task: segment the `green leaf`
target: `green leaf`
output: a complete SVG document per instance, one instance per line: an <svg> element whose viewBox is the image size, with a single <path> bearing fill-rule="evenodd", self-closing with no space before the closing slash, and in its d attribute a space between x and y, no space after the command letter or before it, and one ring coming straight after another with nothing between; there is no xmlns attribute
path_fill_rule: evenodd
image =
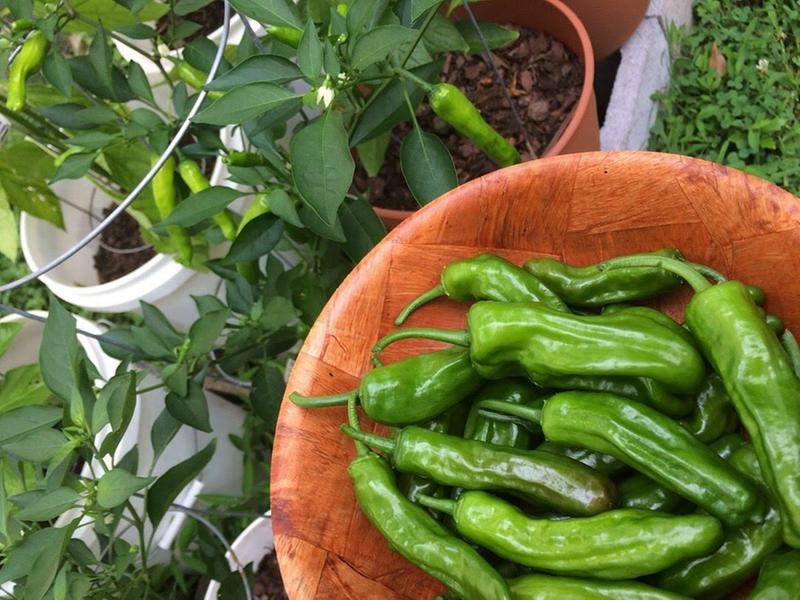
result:
<svg viewBox="0 0 800 600"><path fill-rule="evenodd" d="M189 384L187 395L182 397L172 392L166 396L166 408L175 419L184 424L204 432L212 432L207 401L201 384L193 381Z"/></svg>
<svg viewBox="0 0 800 600"><path fill-rule="evenodd" d="M460 31L451 21L441 14L436 14L423 35L423 42L430 53L449 52L467 52L470 48Z"/></svg>
<svg viewBox="0 0 800 600"><path fill-rule="evenodd" d="M115 88L112 78L112 72L113 66L111 50L102 23L96 27L94 38L91 43L88 56L91 65L95 74L99 79L103 86L110 90Z"/></svg>
<svg viewBox="0 0 800 600"><path fill-rule="evenodd" d="M3 449L23 460L35 463L41 463L50 461L66 443L67 439L61 431L53 429L43 429L30 433L12 442L3 445Z"/></svg>
<svg viewBox="0 0 800 600"><path fill-rule="evenodd" d="M202 356L208 353L214 348L216 341L220 336L230 315L230 309L226 309L209 312L193 323L189 331L189 356L197 357Z"/></svg>
<svg viewBox="0 0 800 600"><path fill-rule="evenodd" d="M68 596L68 581L67 577L69 569L67 565L64 565L59 571L53 584L53 600L67 600Z"/></svg>
<svg viewBox="0 0 800 600"><path fill-rule="evenodd" d="M205 448L184 461L171 468L158 478L147 491L146 500L146 508L147 514L154 528L160 523L172 503L181 491L202 471L211 459L215 451L216 440L212 440Z"/></svg>
<svg viewBox="0 0 800 600"><path fill-rule="evenodd" d="M68 61L56 50L49 52L43 64L42 70L45 77L59 93L66 97L70 97L72 84L72 76L70 67Z"/></svg>
<svg viewBox="0 0 800 600"><path fill-rule="evenodd" d="M355 264L360 260L386 235L386 229L368 201L362 197L355 199L347 199L340 208L339 215L347 241L341 244L341 248Z"/></svg>
<svg viewBox="0 0 800 600"><path fill-rule="evenodd" d="M403 52L415 39L417 34L415 30L398 25L388 25L378 27L366 33L356 41L352 51L351 62L351 68L356 71L361 71L374 64L384 61L394 52Z"/></svg>
<svg viewBox="0 0 800 600"><path fill-rule="evenodd" d="M38 364L30 364L14 368L7 371L0 385L0 414L24 406L46 404L52 395L44 383Z"/></svg>
<svg viewBox="0 0 800 600"><path fill-rule="evenodd" d="M438 136L423 131L416 126L404 139L401 145L400 156L400 164L402 172L412 194L420 205L424 205L457 186L458 182L456 171L451 157L445 145Z"/></svg>
<svg viewBox="0 0 800 600"><path fill-rule="evenodd" d="M278 85L293 81L301 77L300 69L291 61L283 57L275 55L258 55L250 57L222 75L218 77L205 88L211 91L228 91L236 87L257 82L266 82Z"/></svg>
<svg viewBox="0 0 800 600"><path fill-rule="evenodd" d="M271 427L274 427L285 390L285 380L280 370L271 366L263 366L257 371L253 381L253 390L250 397L254 412Z"/></svg>
<svg viewBox="0 0 800 600"><path fill-rule="evenodd" d="M367 141L363 142L356 147L357 154L369 177L375 177L379 172L384 163L386 153L392 137L388 131Z"/></svg>
<svg viewBox="0 0 800 600"><path fill-rule="evenodd" d="M89 131L89 132L78 134L66 140L65 143L69 145L94 150L99 149L113 142L118 139L118 135L106 133L99 131Z"/></svg>
<svg viewBox="0 0 800 600"><path fill-rule="evenodd" d="M443 0L411 0L411 16L413 21L415 21L429 10L434 7L438 8L442 4Z"/></svg>
<svg viewBox="0 0 800 600"><path fill-rule="evenodd" d="M231 90L198 113L193 122L220 126L232 124L239 124L245 121L253 119L269 111L277 110L287 104L295 102L302 95L272 83L258 82L237 87Z"/></svg>
<svg viewBox="0 0 800 600"><path fill-rule="evenodd" d="M78 153L69 155L58 168L55 174L50 181L52 183L64 179L78 179L84 176L90 169L99 153L93 150L92 152Z"/></svg>
<svg viewBox="0 0 800 600"><path fill-rule="evenodd" d="M175 5L174 9L175 14L181 16L185 16L202 8L209 4L214 0L179 0Z"/></svg>
<svg viewBox="0 0 800 600"><path fill-rule="evenodd" d="M179 203L169 216L164 221L153 228L154 231L161 232L171 225L179 225L185 227L190 227L216 215L228 206L233 201L241 196L242 192L227 187L213 186L193 195Z"/></svg>
<svg viewBox="0 0 800 600"><path fill-rule="evenodd" d="M24 508L15 513L15 518L24 521L45 521L57 517L75 505L80 498L80 494L72 488L66 487L61 487L43 494Z"/></svg>
<svg viewBox="0 0 800 600"><path fill-rule="evenodd" d="M177 331L163 313L155 306L142 300L140 306L145 326L159 338L163 342L166 347L171 348L178 346L183 343L184 336Z"/></svg>
<svg viewBox="0 0 800 600"><path fill-rule="evenodd" d="M291 198L287 192L279 188L270 191L268 200L271 212L288 223L296 227L304 227L300 218L295 205L295 201Z"/></svg>
<svg viewBox="0 0 800 600"><path fill-rule="evenodd" d="M354 171L354 162L349 150L348 138L341 113L330 111L316 118L293 137L290 144L290 156L294 168L293 175L295 186L305 202L326 225L332 225L336 219L337 212L352 182Z"/></svg>
<svg viewBox="0 0 800 600"><path fill-rule="evenodd" d="M4 189L0 186L0 252L9 259L14 262L16 261L19 248L19 241L17 224L14 212L8 202Z"/></svg>
<svg viewBox="0 0 800 600"><path fill-rule="evenodd" d="M60 532L60 536L54 536L51 544L44 547L40 554L30 566L30 573L35 573L35 577L29 576L26 580L25 591L23 600L42 600L50 588L58 572L64 551L66 535L66 529L56 529Z"/></svg>
<svg viewBox="0 0 800 600"><path fill-rule="evenodd" d="M147 486L155 478L149 477L138 477L121 468L115 468L102 475L97 484L97 502L102 508L110 509L120 505L127 501L131 495Z"/></svg>
<svg viewBox="0 0 800 600"><path fill-rule="evenodd" d="M46 527L26 534L19 545L14 548L13 552L9 552L2 569L0 569L0 584L20 579L34 572L32 568L43 554L55 553L60 558L66 539L67 528ZM46 573L42 572L40 577L44 578Z"/></svg>
<svg viewBox="0 0 800 600"><path fill-rule="evenodd" d="M53 426L62 419L62 409L56 407L42 406L25 406L0 415L0 446L15 441L32 432Z"/></svg>
<svg viewBox="0 0 800 600"><path fill-rule="evenodd" d="M273 296L266 300L263 307L263 312L258 321L260 327L267 331L275 331L287 325L297 317L297 311L289 299L281 296Z"/></svg>
<svg viewBox="0 0 800 600"><path fill-rule="evenodd" d="M232 265L242 262L257 259L270 253L282 238L284 228L281 220L270 214L262 214L250 221L237 235L230 248L229 252L223 259L221 265Z"/></svg>
<svg viewBox="0 0 800 600"><path fill-rule="evenodd" d="M179 430L183 425L171 415L168 410L164 409L156 419L152 426L150 434L153 453L152 464L155 465L163 452Z"/></svg>
<svg viewBox="0 0 800 600"><path fill-rule="evenodd" d="M63 401L69 402L73 390L76 386L75 367L78 362L81 353L77 339L75 319L51 293L49 300L49 312L47 321L45 325L39 352L39 362L42 372L43 379L48 388Z"/></svg>
<svg viewBox="0 0 800 600"><path fill-rule="evenodd" d="M346 20L346 26L348 34L350 40L356 40L365 30L370 30L377 26L380 19L385 13L389 3L388 0L357 0L351 4L347 13Z"/></svg>
<svg viewBox="0 0 800 600"><path fill-rule="evenodd" d="M105 28L111 31L116 31L121 27L158 20L162 16L169 11L168 5L157 2L149 2L135 15L124 6L111 0L72 0L69 5L75 12L85 19L94 22L102 22ZM91 26L73 19L67 27L68 30L88 32L92 30Z"/></svg>
<svg viewBox="0 0 800 600"><path fill-rule="evenodd" d="M263 24L293 27L302 30L303 24L293 3L288 0L234 0L229 3L239 13L252 18Z"/></svg>
<svg viewBox="0 0 800 600"><path fill-rule="evenodd" d="M338 212L336 221L331 226L321 220L316 212L306 205L302 205L299 212L300 218L304 226L317 235L329 240L336 242L345 242L346 238L344 232L341 222L338 217Z"/></svg>
<svg viewBox="0 0 800 600"><path fill-rule="evenodd" d="M480 31L490 49L492 50L502 48L517 40L519 36L519 32L509 28L490 22L478 22ZM455 26L460 32L467 44L469 53L478 54L485 52L479 36L471 22L467 20L455 22Z"/></svg>
<svg viewBox="0 0 800 600"><path fill-rule="evenodd" d="M93 424L93 431L99 431L105 415L112 430L103 439L98 450L100 456L110 455L114 453L126 431L132 419L136 404L136 377L131 371L113 376L100 391L98 395L98 400L92 413Z"/></svg>
<svg viewBox="0 0 800 600"><path fill-rule="evenodd" d="M319 39L315 25L313 20L309 19L306 25L299 43L297 53L297 59L299 68L309 81L315 83L319 81L323 62L323 47Z"/></svg>
<svg viewBox="0 0 800 600"><path fill-rule="evenodd" d="M13 342L16 337L23 328L23 323L16 321L11 321L7 322L0 322L0 357L6 352Z"/></svg>
<svg viewBox="0 0 800 600"><path fill-rule="evenodd" d="M139 97L154 103L155 101L150 84L144 71L138 63L131 61L127 67L127 77L128 83L132 91Z"/></svg>

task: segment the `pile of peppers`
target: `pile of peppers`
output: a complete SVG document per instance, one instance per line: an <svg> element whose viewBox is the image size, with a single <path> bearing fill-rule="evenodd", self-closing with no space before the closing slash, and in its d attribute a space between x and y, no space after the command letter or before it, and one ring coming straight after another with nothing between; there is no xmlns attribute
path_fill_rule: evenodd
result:
<svg viewBox="0 0 800 600"><path fill-rule="evenodd" d="M762 290L685 259L676 249L665 249L577 267L549 258L532 258L521 267L491 253L453 261L442 270L439 284L414 299L398 314L396 325L436 297L475 302L467 310L467 329L457 331L418 327L399 328L375 343L372 369L356 389L331 396L289 395L293 403L306 409L346 405L348 422L340 429L355 442L358 457L348 466L359 506L393 549L449 588L443 598L494 600L613 598L647 600L724 597L753 581L755 599L800 597L800 344L777 316L766 314ZM379 355L387 345L408 337L444 341L449 347L384 365ZM695 290L682 323L641 303L687 284ZM358 406L368 418L392 428L389 437L366 432L360 427Z"/></svg>

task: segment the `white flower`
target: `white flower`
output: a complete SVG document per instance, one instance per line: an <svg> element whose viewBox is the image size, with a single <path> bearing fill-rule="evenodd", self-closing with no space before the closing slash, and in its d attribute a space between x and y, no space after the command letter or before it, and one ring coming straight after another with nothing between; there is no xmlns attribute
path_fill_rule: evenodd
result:
<svg viewBox="0 0 800 600"><path fill-rule="evenodd" d="M769 65L769 61L764 58L762 58L758 60L758 62L756 68L759 72L764 73L768 70Z"/></svg>
<svg viewBox="0 0 800 600"><path fill-rule="evenodd" d="M327 76L322 86L317 89L316 98L317 103L322 105L324 108L328 108L333 102L335 95L335 91L331 85L330 77Z"/></svg>

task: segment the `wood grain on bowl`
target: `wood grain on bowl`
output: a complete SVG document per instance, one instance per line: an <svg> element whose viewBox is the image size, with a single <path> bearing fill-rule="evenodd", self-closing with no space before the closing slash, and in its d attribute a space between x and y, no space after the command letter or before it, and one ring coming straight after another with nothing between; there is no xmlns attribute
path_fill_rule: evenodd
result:
<svg viewBox="0 0 800 600"><path fill-rule="evenodd" d="M498 171L460 187L424 208L397 228L360 263L330 300L309 335L288 382L287 390L319 395L355 388L361 375L369 369L369 351L375 340L393 328L392 321L405 302L436 284L442 266L451 260L490 250L519 263L531 255L551 255L581 265L623 254L670 246L679 248L692 260L706 263L735 278L762 286L768 295L767 310L781 316L789 327L800 331L800 199L762 180L706 161L664 154L631 152L611 153L596 152L547 158ZM276 548L287 591L291 599L326 598L432 599L443 587L393 552L357 508L345 467L355 455L352 442L339 432L339 425L346 420L344 409L302 410L284 400L278 423L272 463L271 499ZM407 324L457 328L464 325L465 306L442 298L413 314ZM396 344L384 353L387 362L439 346L431 341L411 340ZM690 292L683 290L660 299L658 305L679 317ZM365 430L380 429L364 418Z"/></svg>

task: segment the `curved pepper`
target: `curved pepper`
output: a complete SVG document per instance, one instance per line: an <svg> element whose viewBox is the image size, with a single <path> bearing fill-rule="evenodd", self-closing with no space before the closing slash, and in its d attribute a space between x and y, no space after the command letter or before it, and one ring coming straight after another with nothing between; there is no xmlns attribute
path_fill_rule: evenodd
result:
<svg viewBox="0 0 800 600"><path fill-rule="evenodd" d="M748 480L673 420L641 404L629 402L613 395L582 392L564 392L551 397L545 405L541 418L542 428L548 440L569 444L579 444L596 451L613 455L667 488L700 506L728 525L739 525L754 517L760 507L760 500L756 489Z"/></svg>
<svg viewBox="0 0 800 600"><path fill-rule="evenodd" d="M11 63L8 73L8 93L6 101L6 105L9 110L16 112L20 111L25 107L27 91L27 79L41 68L50 44L42 31L34 31L27 37L17 55Z"/></svg>
<svg viewBox="0 0 800 600"><path fill-rule="evenodd" d="M774 332L767 326L745 285L734 280L712 285L693 268L681 262L660 258L633 256L606 262L607 268L632 268L638 265L650 268L654 265L671 270L687 280L696 292L686 309L686 323L700 343L707 358L721 378L743 424L750 436L765 479L780 511L784 541L791 546L800 548L800 379L795 373L789 358Z"/></svg>
<svg viewBox="0 0 800 600"><path fill-rule="evenodd" d="M569 599L592 600L689 600L685 596L657 589L639 582L631 581L601 581L589 579L582 579L535 574L530 574L508 581L514 600L562 600Z"/></svg>
<svg viewBox="0 0 800 600"><path fill-rule="evenodd" d="M443 267L438 285L414 299L402 309L395 321L396 326L402 324L412 312L434 299L443 296L459 301L482 300L491 300L503 302L540 302L554 309L569 312L569 309L557 295L534 276L507 260L491 253L485 253L471 258L454 261Z"/></svg>
<svg viewBox="0 0 800 600"><path fill-rule="evenodd" d="M688 330L676 322L668 315L660 311L644 306L627 306L624 304L607 305L602 309L601 314L619 314L619 313L643 316L652 320L670 329L678 335L684 338L687 343L699 349L699 344Z"/></svg>
<svg viewBox="0 0 800 600"><path fill-rule="evenodd" d="M365 412L371 419L387 425L400 426L427 421L473 394L483 382L472 366L467 351L460 348L449 348L444 350L414 356L371 370L364 375L357 390L329 396L304 397L294 391L289 397L292 402L301 407L320 407L345 405L350 396L356 395Z"/></svg>
<svg viewBox="0 0 800 600"><path fill-rule="evenodd" d="M294 27L288 26L280 26L268 25L266 30L270 37L293 48L297 48L302 37L303 31Z"/></svg>
<svg viewBox="0 0 800 600"><path fill-rule="evenodd" d="M549 452L570 458L579 462L607 476L613 476L626 469L627 465L615 457L610 455L592 451L578 446L567 446L547 441L537 447L537 450Z"/></svg>
<svg viewBox="0 0 800 600"><path fill-rule="evenodd" d="M719 547L722 541L722 527L715 518L704 515L677 516L634 509L612 510L592 517L554 520L532 518L510 503L482 491L467 491L456 501L419 496L421 505L451 514L457 531L460 535L505 559L533 568L555 573L607 579L630 579L658 572L679 561L706 555Z"/></svg>
<svg viewBox="0 0 800 600"><path fill-rule="evenodd" d="M171 155L151 180L152 195L162 221L170 215L177 205L176 192L174 179L175 161ZM193 249L190 236L184 227L173 225L167 228L168 233L173 242L181 262L187 265L191 263ZM159 155L152 155L151 165L157 161Z"/></svg>
<svg viewBox="0 0 800 600"><path fill-rule="evenodd" d="M748 600L796 600L800 596L797 577L800 572L800 551L796 550L773 555L764 562L756 585ZM512 597L514 593L512 589Z"/></svg>
<svg viewBox="0 0 800 600"><path fill-rule="evenodd" d="M620 507L664 512L678 512L688 504L680 495L658 484L647 476L640 474L636 474L618 483L619 501Z"/></svg>
<svg viewBox="0 0 800 600"><path fill-rule="evenodd" d="M189 159L185 159L180 162L178 166L179 173L183 181L189 188L192 194L196 194L211 187L210 183L196 161ZM236 237L237 226L230 213L224 209L221 212L216 214L213 218L222 231L224 236L228 240L232 240Z"/></svg>
<svg viewBox="0 0 800 600"><path fill-rule="evenodd" d="M202 90L205 86L208 74L194 67L184 60L177 62L171 74L173 76L188 84L197 90ZM219 99L225 93L218 91L209 91L206 96L213 100Z"/></svg>
<svg viewBox="0 0 800 600"><path fill-rule="evenodd" d="M690 416L681 421L682 425L699 440L707 444L715 441L723 435L734 431L738 423L738 417L719 376L714 373L709 376L704 387L697 396L695 408Z"/></svg>
<svg viewBox="0 0 800 600"><path fill-rule="evenodd" d="M677 288L681 285L681 280L673 274L658 268L651 268L644 270L632 268L609 271L600 270L603 263L581 267L576 267L551 258L533 258L524 263L523 268L537 277L569 305L585 307L597 307L605 305L649 298ZM673 249L661 249L652 255L679 258L681 253Z"/></svg>
<svg viewBox="0 0 800 600"><path fill-rule="evenodd" d="M787 329L783 333L781 340L783 346L789 357L790 361L797 376L800 377L800 345L792 332Z"/></svg>
<svg viewBox="0 0 800 600"><path fill-rule="evenodd" d="M529 449L533 437L530 426L512 421L493 419L482 414L480 408L480 403L487 400L492 400L540 408L543 403L542 391L523 379L508 379L488 382L477 394L470 409L463 432L465 438L502 446L524 449Z"/></svg>
<svg viewBox="0 0 800 600"><path fill-rule="evenodd" d="M366 516L388 541L393 549L456 592L460 597L471 600L510 600L511 596L506 583L494 569L469 545L451 534L428 513L405 498L396 487L393 472L383 460L372 454L367 454L356 459L350 464L348 471L353 481L357 502Z"/></svg>
<svg viewBox="0 0 800 600"><path fill-rule="evenodd" d="M627 377L646 377L661 383L668 391L679 394L695 393L701 388L705 378L705 364L700 354L679 335L670 329L639 315L618 314L591 316L578 316L557 311L536 303L477 302L470 307L467 318L468 331L461 331L414 328L401 329L386 336L374 346L374 354L395 341L408 338L428 338L470 347L471 360L479 374L487 380L524 375L542 387L558 386L561 378L572 376Z"/></svg>
<svg viewBox="0 0 800 600"><path fill-rule="evenodd" d="M267 165L268 163L265 157L261 154L253 152L230 150L223 157L223 163L230 167L254 167Z"/></svg>
<svg viewBox="0 0 800 600"><path fill-rule="evenodd" d="M615 488L610 480L575 461L546 452L517 450L433 432L414 426L404 428L392 439L357 431L345 425L341 429L351 437L392 455L392 462L397 470L425 476L443 485L472 489L507 490L529 501L562 511L566 514L583 516L596 514L612 508L615 500Z"/></svg>
<svg viewBox="0 0 800 600"><path fill-rule="evenodd" d="M728 460L733 453L739 448L747 442L737 433L733 433L721 437L713 443L709 444L709 448L719 455L723 460Z"/></svg>

